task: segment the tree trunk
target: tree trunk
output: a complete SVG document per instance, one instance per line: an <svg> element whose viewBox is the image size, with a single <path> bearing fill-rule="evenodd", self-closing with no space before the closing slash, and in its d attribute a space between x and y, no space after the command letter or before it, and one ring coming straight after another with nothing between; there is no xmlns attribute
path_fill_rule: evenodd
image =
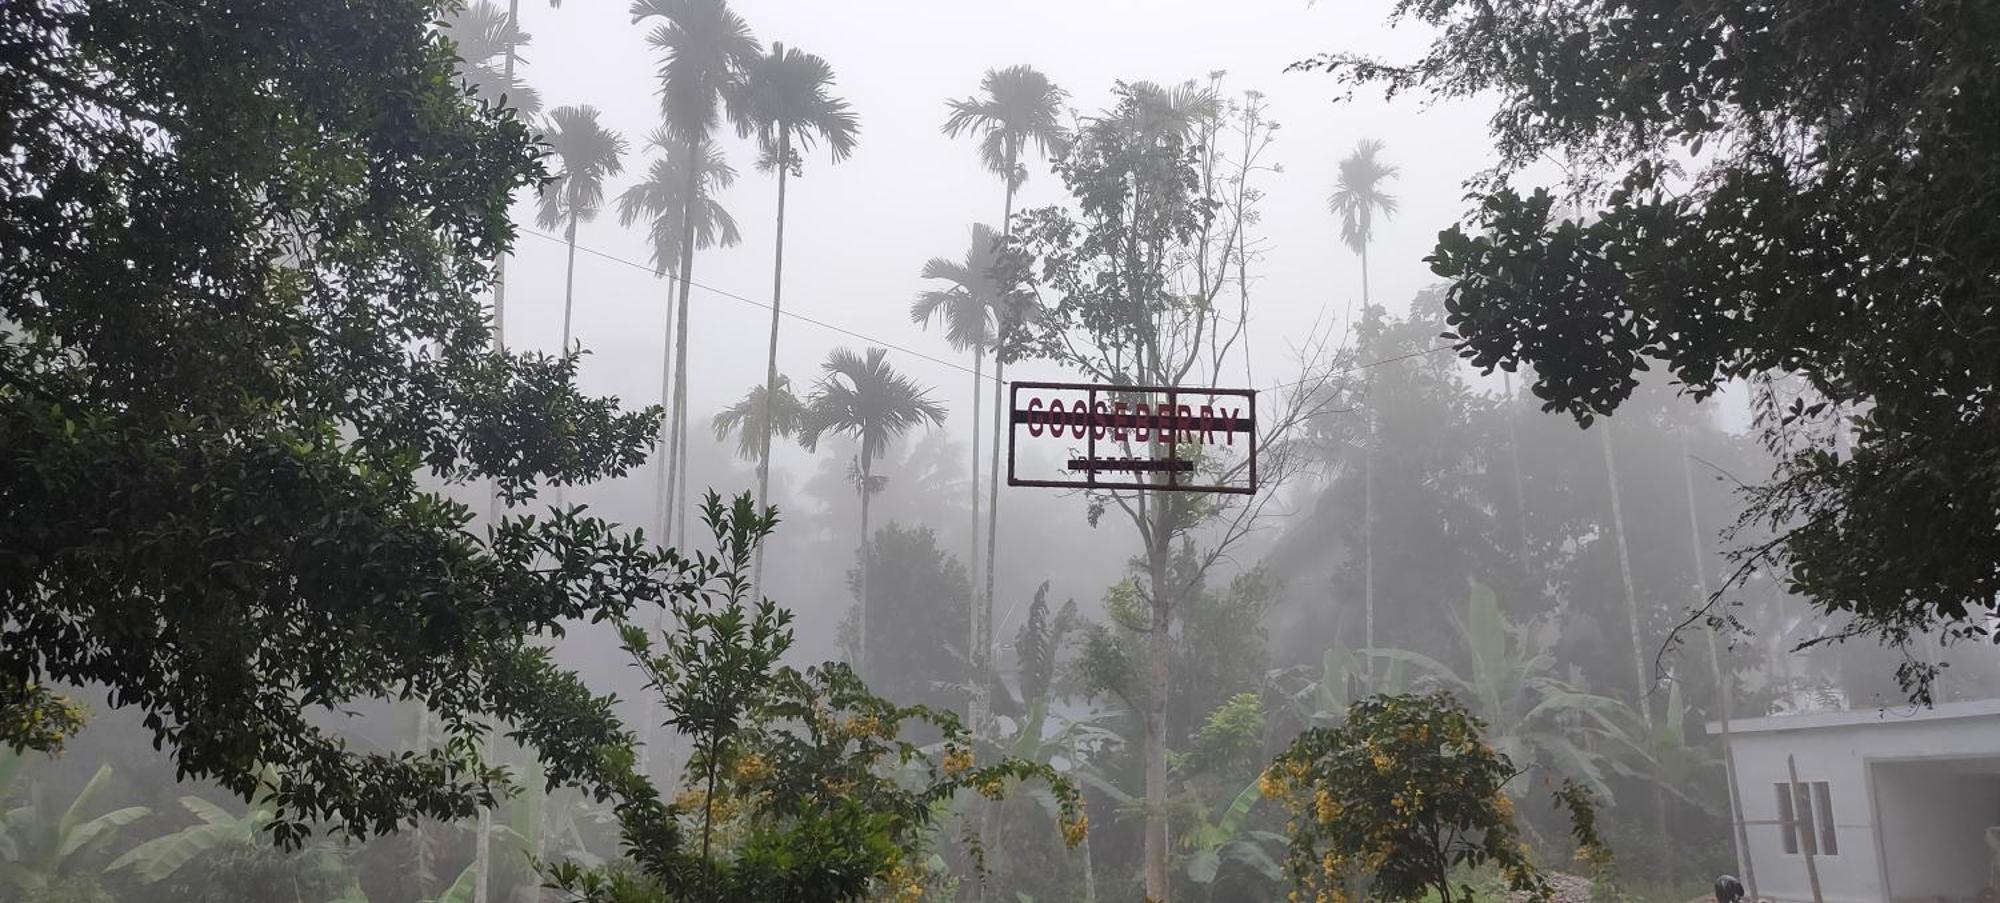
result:
<svg viewBox="0 0 2000 903"><path fill-rule="evenodd" d="M1506 399L1504 413L1508 428L1511 474L1517 510L1517 536L1519 564L1524 578L1531 577L1528 524L1524 488L1521 474L1515 398L1510 374L1503 370L1503 387Z"/></svg>
<svg viewBox="0 0 2000 903"><path fill-rule="evenodd" d="M566 230L567 257L565 276L565 286L560 355L566 358L570 353L573 311L573 283L576 248L577 217L572 211ZM567 487L559 482L553 488L554 507L558 510L562 509Z"/></svg>
<svg viewBox="0 0 2000 903"><path fill-rule="evenodd" d="M869 459L869 449L864 441L862 450L861 483L861 538L859 548L859 601L857 613L857 635L858 639L856 672L865 682L868 677L867 664L868 659L869 543L872 464Z"/></svg>
<svg viewBox="0 0 2000 903"><path fill-rule="evenodd" d="M778 175L778 194L770 329L768 343L766 391L759 460L757 498L760 510L770 504L768 496L778 371L776 363L781 320L781 303L785 213L789 152L788 132L781 130ZM753 569L753 598L762 598L761 578L766 543L759 542L755 555ZM866 488L864 480L863 505L866 510Z"/></svg>
<svg viewBox="0 0 2000 903"><path fill-rule="evenodd" d="M1367 445L1363 450L1364 518L1364 647L1371 650L1376 648L1374 572L1373 564L1374 492L1372 473L1372 461L1375 442L1375 422L1372 399L1369 404ZM1371 304L1368 267L1367 243L1364 239L1360 251L1363 287L1363 318L1367 316ZM1375 656L1371 655L1366 658L1366 673L1369 693L1375 692Z"/></svg>
<svg viewBox="0 0 2000 903"><path fill-rule="evenodd" d="M975 346L972 426L973 430L970 468L971 524L968 618L969 638L966 652L970 675L977 681L977 657L981 639L979 606L980 568L980 482L978 476L980 458L981 402L984 388L983 377L984 342ZM981 717L980 698L975 685L968 701L967 724L975 729Z"/></svg>
<svg viewBox="0 0 2000 903"><path fill-rule="evenodd" d="M998 491L1002 442L1000 438L1003 429L1004 381L1005 357L997 348L995 358L990 463L988 485L988 502L984 588L980 619L980 647L978 654L977 680L982 701L982 714L986 707L984 701L987 693L994 631L993 616L997 570ZM1015 152L1010 144L1002 230L1003 238L1011 238L1011 213L1015 198L1013 174L1016 165ZM1013 324L1000 321L999 328L1004 331L1011 329ZM976 723L972 728L976 738L980 729ZM995 337L1003 343L1008 336L1001 334Z"/></svg>
<svg viewBox="0 0 2000 903"><path fill-rule="evenodd" d="M1733 716L1733 682L1731 672L1722 665L1715 627L1712 623L1704 623L1713 681L1716 685L1726 781L1732 812L1734 851L1739 871L1750 899L1757 899L1754 869L1748 853L1748 840L1743 807L1731 744L1731 720ZM1692 559L1699 593L1697 605L1707 605L1710 595L1706 573L1701 529L1686 437L1684 433L1680 439L1683 475L1688 504Z"/></svg>
<svg viewBox="0 0 2000 903"><path fill-rule="evenodd" d="M1626 530L1622 515L1622 497L1617 474L1608 417L1599 421L1602 427L1601 440L1607 471L1619 568L1628 612L1635 676L1635 702L1647 727L1649 747L1657 737L1657 723L1647 698L1651 685L1646 675L1644 644L1642 637L1641 614L1632 577ZM1656 782L1654 789L1655 829L1661 836L1667 836L1667 804L1665 790Z"/></svg>
<svg viewBox="0 0 2000 903"><path fill-rule="evenodd" d="M490 809L482 809L479 817L475 845L475 860L474 903L487 903L491 828ZM496 280L494 302L494 348L501 353L505 352L504 330L505 316L505 265L507 256L503 251L496 264ZM503 68L503 84L512 87L516 57L515 48L511 40L506 47ZM490 522L497 526L503 501L496 481L491 486L489 502ZM510 31L518 33L518 0L508 0L508 22Z"/></svg>
<svg viewBox="0 0 2000 903"><path fill-rule="evenodd" d="M661 490L661 535L663 544L671 544L676 534L675 514L681 506L679 488L685 481L685 419L687 339L691 293L692 266L695 244L695 211L699 205L701 153L701 143L690 141L686 152L687 184L684 194L680 257L678 269L679 293L675 315L673 366L673 397L668 403L669 432L667 454L669 461L666 480Z"/></svg>
<svg viewBox="0 0 2000 903"><path fill-rule="evenodd" d="M1171 890L1168 872L1168 843L1166 810L1167 779L1165 723L1171 657L1169 563L1171 547L1171 520L1166 494L1162 493L1154 499L1153 528L1147 550L1151 593L1151 623L1148 638L1148 676L1144 718L1144 771L1146 810L1144 833L1144 882L1147 900L1167 903Z"/></svg>

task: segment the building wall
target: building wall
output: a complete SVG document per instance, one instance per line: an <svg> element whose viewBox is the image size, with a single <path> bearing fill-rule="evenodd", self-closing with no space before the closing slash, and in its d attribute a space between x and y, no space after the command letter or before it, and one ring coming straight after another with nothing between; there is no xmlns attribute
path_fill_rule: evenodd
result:
<svg viewBox="0 0 2000 903"><path fill-rule="evenodd" d="M2000 757L2000 716L1899 719L1894 712L1860 723L1793 730L1775 729L1736 733L1731 738L1748 835L1748 850L1759 894L1780 903L1812 900L1803 854L1784 853L1775 785L1787 782L1787 754L1795 758L1800 782L1828 782L1839 849L1838 854L1814 856L1825 903L1874 903L1912 895L1886 879L1875 804L1882 791L1895 792L1895 788L1871 788L1871 763L1985 756Z"/></svg>
<svg viewBox="0 0 2000 903"><path fill-rule="evenodd" d="M2000 824L2000 776L1965 773L1950 767L1919 761L1878 763L1873 770L1877 819L1880 826L1888 888L1893 899L1942 895L1956 899L1970 896L1989 882L1991 853L1984 840L1984 829Z"/></svg>

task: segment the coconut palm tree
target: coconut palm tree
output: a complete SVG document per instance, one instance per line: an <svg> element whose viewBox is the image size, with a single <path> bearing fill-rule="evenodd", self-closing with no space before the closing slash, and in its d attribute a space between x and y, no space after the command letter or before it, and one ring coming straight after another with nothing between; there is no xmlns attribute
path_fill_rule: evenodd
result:
<svg viewBox="0 0 2000 903"><path fill-rule="evenodd" d="M764 430L770 429L778 436L790 438L797 435L805 410L805 405L792 391L789 376L779 375L776 395L769 394L763 384L755 385L738 401L713 417L712 425L717 441L726 440L732 433L737 437L737 456L747 461L759 461L767 442ZM767 409L767 398L774 400Z"/></svg>
<svg viewBox="0 0 2000 903"><path fill-rule="evenodd" d="M580 222L594 220L603 204L605 178L622 173L626 139L599 124L599 111L591 105L559 107L551 113L546 137L560 166L558 173L540 188L536 222L542 229L562 229L567 246L564 305L561 339L562 354L570 354L573 306L573 283L577 228Z"/></svg>
<svg viewBox="0 0 2000 903"><path fill-rule="evenodd" d="M976 586L980 565L980 504L978 470L980 455L980 408L984 354L993 341L994 321L1004 290L993 274L998 255L998 237L989 225L974 224L970 245L962 262L936 256L926 263L921 274L926 280L942 280L947 287L923 291L911 307L912 321L925 326L934 319L941 321L947 342L956 350L971 349L974 356L971 467L971 533L970 572ZM969 606L969 655L981 647L981 625L977 595ZM977 693L970 721L978 721Z"/></svg>
<svg viewBox="0 0 2000 903"><path fill-rule="evenodd" d="M704 187L705 174L714 170L707 163L714 151L709 142L722 117L724 90L761 51L746 22L722 0L634 0L630 11L635 22L656 20L646 39L663 56L658 75L666 133L678 140L681 151L682 198L710 198ZM675 385L667 423L662 425L668 462L661 488L659 512L663 540L671 539L675 526L669 517L677 510L685 526L687 327L694 253L700 229L696 221L705 204L683 204L678 263L669 270L679 277L678 336L670 367Z"/></svg>
<svg viewBox="0 0 2000 903"><path fill-rule="evenodd" d="M1043 156L1060 155L1068 146L1070 135L1058 120L1067 95L1045 75L1027 64L986 71L977 97L947 101L951 112L941 130L952 139L966 134L977 138L982 165L1004 180L1003 236L1011 236L1011 218L1017 191L1029 175L1021 158L1031 144ZM975 605L979 620L979 637L975 642L974 669L981 669L990 653L997 553L998 484L1005 355L999 351L1021 320L1022 307L1016 302L999 311L994 323L995 358L986 535L985 577L981 604ZM981 729L976 717L971 729Z"/></svg>
<svg viewBox="0 0 2000 903"><path fill-rule="evenodd" d="M741 78L726 90L729 112L740 136L755 138L760 149L759 169L778 172L778 195L766 388L767 394L775 395L778 379L776 362L781 319L785 214L788 177L802 172L802 156L823 140L833 162L838 163L850 155L856 145L859 125L846 102L830 94L835 75L825 59L773 42L769 53L749 63ZM770 435L776 431L768 425L761 431L763 448L758 465L758 504L767 505L770 464ZM760 543L753 567L753 586L761 586L763 547Z"/></svg>
<svg viewBox="0 0 2000 903"><path fill-rule="evenodd" d="M858 620L861 660L855 664L865 677L867 645L868 555L870 496L881 487L872 467L895 439L912 428L927 423L934 426L942 423L947 411L942 404L929 398L929 391L893 369L886 361L886 349L870 347L864 356L844 347L833 350L823 366L824 374L807 403L799 430L800 443L811 452L826 435L838 433L853 436L861 446L854 466L861 502L859 592L862 603Z"/></svg>

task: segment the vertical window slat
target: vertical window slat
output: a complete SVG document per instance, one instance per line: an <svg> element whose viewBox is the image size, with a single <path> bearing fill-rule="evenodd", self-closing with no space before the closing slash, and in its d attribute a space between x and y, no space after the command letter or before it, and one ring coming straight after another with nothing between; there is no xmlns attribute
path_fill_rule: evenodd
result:
<svg viewBox="0 0 2000 903"><path fill-rule="evenodd" d="M1819 846L1824 855L1838 855L1837 838L1828 782L1821 781L1811 784L1814 795L1814 811L1819 823Z"/></svg>
<svg viewBox="0 0 2000 903"><path fill-rule="evenodd" d="M1779 829L1781 833L1783 851L1788 854L1795 854L1799 853L1797 824L1795 819L1793 794L1788 784L1783 782L1774 784L1778 815Z"/></svg>
<svg viewBox="0 0 2000 903"><path fill-rule="evenodd" d="M1817 824L1810 787L1802 782L1793 786L1796 797L1795 808L1795 823L1799 840L1799 844L1807 855L1819 855L1816 829Z"/></svg>

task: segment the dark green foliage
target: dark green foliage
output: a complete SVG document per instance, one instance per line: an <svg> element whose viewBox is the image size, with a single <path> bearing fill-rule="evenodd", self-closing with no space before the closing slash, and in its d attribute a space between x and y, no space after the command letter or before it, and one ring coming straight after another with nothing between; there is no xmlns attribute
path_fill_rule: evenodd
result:
<svg viewBox="0 0 2000 903"><path fill-rule="evenodd" d="M928 526L905 528L893 523L878 531L862 553L869 555L869 648L864 655L872 672L880 676L870 687L885 698L949 710L961 709L965 705L968 674L964 652L971 581L959 560L938 548L935 532ZM850 590L859 593L858 571L849 571Z"/></svg>
<svg viewBox="0 0 2000 903"><path fill-rule="evenodd" d="M1397 14L1437 26L1439 37L1421 60L1407 68L1345 57L1319 60L1347 80L1437 96L1498 95L1492 131L1505 160L1501 177L1481 189L1474 232L1447 230L1430 261L1451 282L1451 324L1466 357L1485 369L1533 367L1537 396L1585 424L1620 407L1652 361L1663 365L1699 399L1733 380L1777 372L1809 384L1813 396L1766 414L1766 437L1780 461L1776 474L1751 488L1744 523L1773 528L1775 539L1746 544L1739 575L1773 564L1823 612L1852 614L1847 631L1901 642L1939 627L1954 638L1985 636L2000 580L2000 410L1992 402L2000 375L2000 285L1990 263L2000 238L2000 11L1988 3L1827 0L1804 4L1643 4L1614 0L1490 4L1440 0L1400 3ZM1547 153L1569 159L1580 182L1612 188L1587 224L1557 219L1553 196L1510 187L1504 175ZM1925 697L1932 671L1913 661L1901 669L1906 689ZM1809 426L1853 431L1852 443L1799 440Z"/></svg>
<svg viewBox="0 0 2000 903"><path fill-rule="evenodd" d="M489 477L508 499L528 498L538 483L574 483L616 474L642 460L656 419L577 392L572 361L495 354L479 296L513 233L505 211L511 191L536 185L543 172L524 124L472 101L454 72L455 50L431 27L446 10L435 0L112 3L26 0L0 5L0 142L10 147L0 171L0 509L0 705L12 711L43 681L105 686L112 706L136 707L185 777L209 777L247 798L264 763L278 771L276 837L296 843L312 820L353 835L390 830L418 814L450 819L471 815L500 775L476 757L483 722L498 721L550 759L549 780L624 790L625 736L598 700L529 641L568 619L599 619L666 591L654 574L675 568L648 544L587 519L504 520L477 537L468 508L420 488L420 473L456 484ZM418 699L440 714L450 742L423 754L362 753L321 726L314 713L381 696Z"/></svg>

